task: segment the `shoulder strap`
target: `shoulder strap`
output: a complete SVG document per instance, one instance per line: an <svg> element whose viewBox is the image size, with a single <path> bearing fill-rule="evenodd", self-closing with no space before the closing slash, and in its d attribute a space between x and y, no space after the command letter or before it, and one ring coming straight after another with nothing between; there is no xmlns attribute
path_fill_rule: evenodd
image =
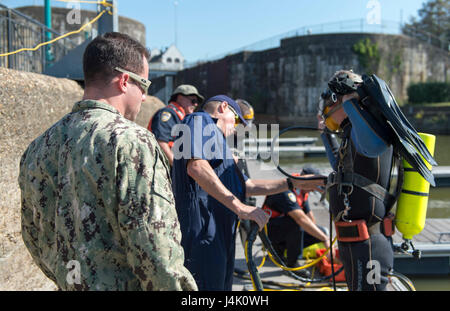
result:
<svg viewBox="0 0 450 311"><path fill-rule="evenodd" d="M184 109L180 106L174 102L172 102L167 106L170 108L175 112L181 121L184 119L185 115Z"/></svg>
<svg viewBox="0 0 450 311"><path fill-rule="evenodd" d="M403 185L404 179L404 171L402 163L402 158L399 154L394 152L392 164L391 177L391 181L392 183L392 178L394 171L393 171L395 166L397 169L397 177L396 186L393 194L392 195L394 198L392 204L392 205L387 206L387 213L391 210L393 206L400 196Z"/></svg>
<svg viewBox="0 0 450 311"><path fill-rule="evenodd" d="M329 176L327 184L327 189L334 185L338 185L338 194L341 195L345 192L349 195L352 191L353 187L355 186L367 192L381 201L386 205L387 211L391 209L397 200L402 188L403 178L403 170L400 162L401 158L394 154L393 164L398 167L398 178L395 193L393 194L389 193L389 190L383 187L377 183L353 171L353 160L352 156L350 139L349 134L343 137L341 145L339 149L339 155L337 172L334 172Z"/></svg>

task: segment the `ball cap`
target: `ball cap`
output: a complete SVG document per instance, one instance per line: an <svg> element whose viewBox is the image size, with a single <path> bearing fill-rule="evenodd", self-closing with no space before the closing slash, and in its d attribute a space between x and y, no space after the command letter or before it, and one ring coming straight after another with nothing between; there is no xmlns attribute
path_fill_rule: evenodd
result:
<svg viewBox="0 0 450 311"><path fill-rule="evenodd" d="M204 97L198 92L197 88L191 85L185 84L181 85L179 85L173 92L171 96L170 101L174 101L176 96L176 95L181 94L187 96L194 95L198 97L201 104L204 100Z"/></svg>
<svg viewBox="0 0 450 311"><path fill-rule="evenodd" d="M239 105L232 99L225 95L217 95L208 99L205 103L205 104L209 102L214 101L227 102L229 106L230 106L235 110L238 115L241 122L245 127L246 125L247 127L248 123L243 116Z"/></svg>

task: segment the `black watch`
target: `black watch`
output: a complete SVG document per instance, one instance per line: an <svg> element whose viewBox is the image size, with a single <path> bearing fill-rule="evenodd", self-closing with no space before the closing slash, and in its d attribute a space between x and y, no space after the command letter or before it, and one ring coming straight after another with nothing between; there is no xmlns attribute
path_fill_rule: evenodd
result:
<svg viewBox="0 0 450 311"><path fill-rule="evenodd" d="M291 179L290 178L286 178L286 180L288 187L289 190L294 191L294 186Z"/></svg>

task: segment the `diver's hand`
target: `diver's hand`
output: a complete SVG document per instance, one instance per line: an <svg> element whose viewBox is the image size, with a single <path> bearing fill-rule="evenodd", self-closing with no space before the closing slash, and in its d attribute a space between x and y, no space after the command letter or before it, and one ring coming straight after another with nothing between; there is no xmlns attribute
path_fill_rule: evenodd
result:
<svg viewBox="0 0 450 311"><path fill-rule="evenodd" d="M334 259L335 257L336 259L336 248L333 246L329 252L328 252L326 256L329 260L331 256L332 253ZM331 244L329 239L325 239L327 240L323 242L326 249L329 249Z"/></svg>
<svg viewBox="0 0 450 311"><path fill-rule="evenodd" d="M318 122L317 126L319 131L323 131L325 128L326 127L324 119L322 115L319 114L315 117L317 117Z"/></svg>
<svg viewBox="0 0 450 311"><path fill-rule="evenodd" d="M310 191L317 191L322 192L324 191L324 187L326 183L327 177L322 175L314 175L310 174L308 175L303 175L300 177L321 177L321 179L302 180L298 179L291 178L294 188L309 192Z"/></svg>
<svg viewBox="0 0 450 311"><path fill-rule="evenodd" d="M346 101L354 98L355 99L359 101L360 99L360 98L357 92L353 92L348 94L347 94L343 96L342 101L342 102L346 102Z"/></svg>
<svg viewBox="0 0 450 311"><path fill-rule="evenodd" d="M270 217L265 211L260 208L248 205L246 205L242 203L240 207L239 208L238 216L240 219L247 220L251 220L255 221L258 225L259 227L259 231L261 231L267 223L269 221Z"/></svg>

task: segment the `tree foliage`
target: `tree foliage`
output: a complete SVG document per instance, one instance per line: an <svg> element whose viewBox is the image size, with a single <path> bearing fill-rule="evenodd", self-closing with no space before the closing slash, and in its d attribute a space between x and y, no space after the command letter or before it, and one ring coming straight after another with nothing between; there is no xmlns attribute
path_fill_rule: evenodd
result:
<svg viewBox="0 0 450 311"><path fill-rule="evenodd" d="M359 62L366 72L368 74L372 74L377 72L381 57L379 49L378 44L373 42L368 38L365 38L360 40L352 46L353 52L357 54Z"/></svg>
<svg viewBox="0 0 450 311"><path fill-rule="evenodd" d="M450 37L450 0L429 0L423 4L422 8L418 12L418 18L412 17L409 22L404 25L402 29L403 33L423 40L435 45L439 45L440 47L448 49Z"/></svg>

